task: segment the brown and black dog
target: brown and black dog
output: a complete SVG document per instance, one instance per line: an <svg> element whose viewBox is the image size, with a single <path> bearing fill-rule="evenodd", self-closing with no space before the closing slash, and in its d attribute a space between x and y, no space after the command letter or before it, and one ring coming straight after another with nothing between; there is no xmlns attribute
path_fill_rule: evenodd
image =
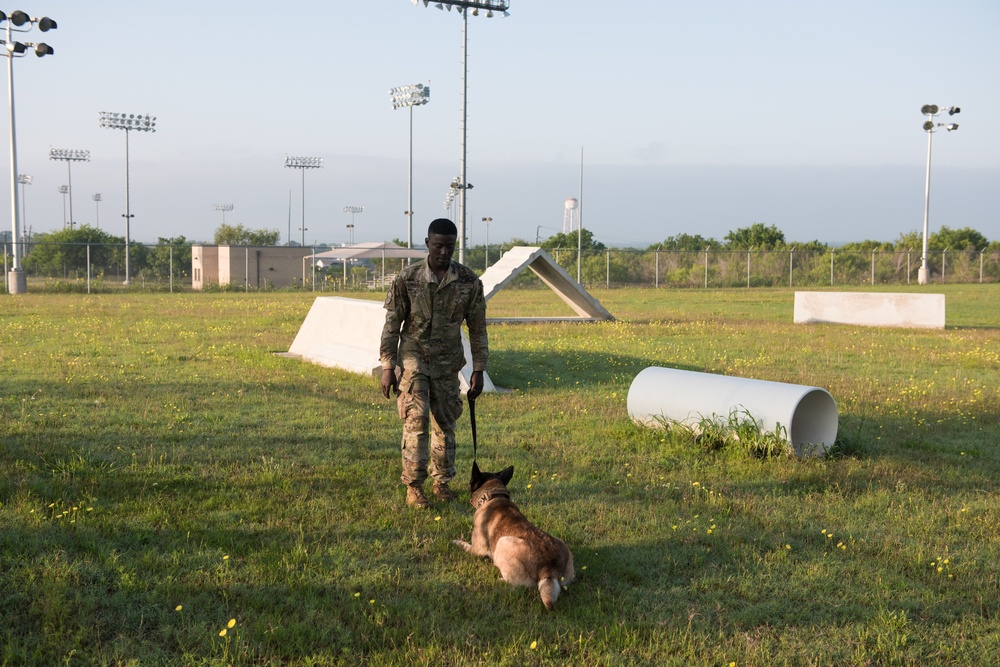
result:
<svg viewBox="0 0 1000 667"><path fill-rule="evenodd" d="M513 465L497 473L482 472L474 461L470 486L471 496L470 501L475 510L471 544L457 539L452 541L470 554L490 557L501 573L503 580L510 584L538 588L543 604L551 611L562 589L575 579L572 554L564 542L544 532L528 521L511 500L507 486L513 475Z"/></svg>

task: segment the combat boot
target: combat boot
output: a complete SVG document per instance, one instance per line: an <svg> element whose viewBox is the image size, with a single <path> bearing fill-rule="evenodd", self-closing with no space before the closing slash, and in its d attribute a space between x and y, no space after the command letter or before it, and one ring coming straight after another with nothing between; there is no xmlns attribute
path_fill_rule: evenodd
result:
<svg viewBox="0 0 1000 667"><path fill-rule="evenodd" d="M447 483L434 482L433 487L433 492L436 499L441 502L450 502L455 501L456 497L449 487Z"/></svg>
<svg viewBox="0 0 1000 667"><path fill-rule="evenodd" d="M420 509L425 509L429 507L430 503L424 493L422 486L407 485L406 502L408 506Z"/></svg>

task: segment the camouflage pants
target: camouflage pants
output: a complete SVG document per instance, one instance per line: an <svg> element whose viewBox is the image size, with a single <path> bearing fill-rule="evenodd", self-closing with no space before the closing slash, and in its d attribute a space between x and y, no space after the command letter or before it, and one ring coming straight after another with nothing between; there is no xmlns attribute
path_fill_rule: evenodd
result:
<svg viewBox="0 0 1000 667"><path fill-rule="evenodd" d="M427 479L429 471L435 482L449 483L456 474L455 466L456 450L455 425L463 410L457 374L435 379L410 371L404 371L399 384L400 394L397 401L400 418L404 420L401 448L402 452L402 468L401 481L407 485L421 485Z"/></svg>

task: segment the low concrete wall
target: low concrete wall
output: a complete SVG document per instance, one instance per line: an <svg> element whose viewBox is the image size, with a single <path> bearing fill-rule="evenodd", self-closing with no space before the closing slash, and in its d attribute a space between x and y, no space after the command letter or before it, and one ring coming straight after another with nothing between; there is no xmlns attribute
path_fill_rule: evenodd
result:
<svg viewBox="0 0 1000 667"><path fill-rule="evenodd" d="M379 351L381 335L385 320L385 311L381 301L335 297L317 297L289 349L288 356L293 356L322 366L339 368L353 372L369 375L382 375ZM460 373L460 380L463 392L467 390L472 371L471 350L466 333L462 330L462 342L467 363ZM484 392L496 391L488 375L484 372Z"/></svg>
<svg viewBox="0 0 1000 667"><path fill-rule="evenodd" d="M794 304L794 323L835 323L867 326L944 329L945 325L945 296L940 294L869 293L848 292L796 292Z"/></svg>

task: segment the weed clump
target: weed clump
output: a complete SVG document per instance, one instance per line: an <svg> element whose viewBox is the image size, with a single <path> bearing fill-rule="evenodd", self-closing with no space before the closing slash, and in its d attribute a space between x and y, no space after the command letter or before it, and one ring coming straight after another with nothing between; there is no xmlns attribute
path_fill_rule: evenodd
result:
<svg viewBox="0 0 1000 667"><path fill-rule="evenodd" d="M734 408L725 418L718 415L702 416L698 421L690 423L664 418L657 420L663 427L688 439L706 452L737 451L751 459L765 459L779 457L795 457L795 452L787 437L787 428L778 423L773 430L768 430L745 409Z"/></svg>

